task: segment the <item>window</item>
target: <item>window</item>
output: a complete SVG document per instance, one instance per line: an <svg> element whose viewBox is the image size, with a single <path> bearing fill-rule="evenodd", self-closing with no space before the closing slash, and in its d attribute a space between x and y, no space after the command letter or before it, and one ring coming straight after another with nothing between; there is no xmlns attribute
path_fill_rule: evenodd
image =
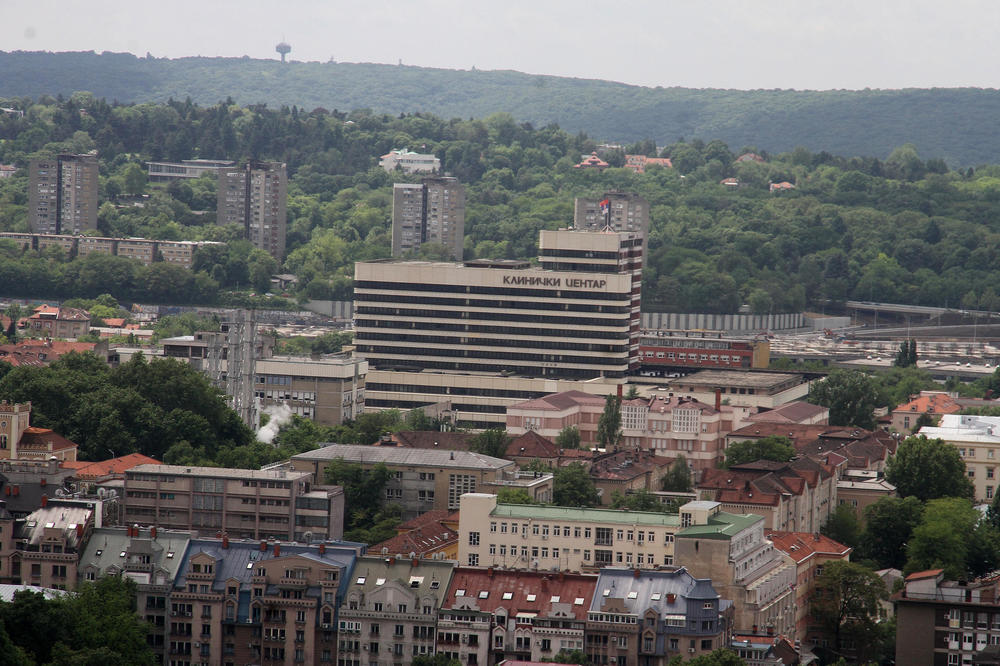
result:
<svg viewBox="0 0 1000 666"><path fill-rule="evenodd" d="M478 554L470 553L468 556L468 566L478 566L479 560Z"/></svg>
<svg viewBox="0 0 1000 666"><path fill-rule="evenodd" d="M474 532L469 532L469 545L478 546L480 542L480 535L478 531Z"/></svg>

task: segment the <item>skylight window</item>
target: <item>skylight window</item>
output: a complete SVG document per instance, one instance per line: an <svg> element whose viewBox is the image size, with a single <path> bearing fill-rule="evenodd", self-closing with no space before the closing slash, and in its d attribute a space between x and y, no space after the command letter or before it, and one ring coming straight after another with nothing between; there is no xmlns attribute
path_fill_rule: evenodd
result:
<svg viewBox="0 0 1000 666"><path fill-rule="evenodd" d="M430 584L430 589L439 589L440 583L441 582L437 580L433 580Z"/></svg>
<svg viewBox="0 0 1000 666"><path fill-rule="evenodd" d="M126 551L121 551L119 556L123 558L126 557Z"/></svg>
<svg viewBox="0 0 1000 666"><path fill-rule="evenodd" d="M627 598L630 599L636 599L638 595L637 596L637 592L633 591L632 591L628 593Z"/></svg>
<svg viewBox="0 0 1000 666"><path fill-rule="evenodd" d="M502 599L505 600L511 600L513 596L513 592L504 592L502 595Z"/></svg>
<svg viewBox="0 0 1000 666"><path fill-rule="evenodd" d="M651 600L656 601L660 600L662 596L660 592L655 592L651 594Z"/></svg>
<svg viewBox="0 0 1000 666"><path fill-rule="evenodd" d="M553 595L550 600L550 603L559 603L561 598L561 597L557 595Z"/></svg>
<svg viewBox="0 0 1000 666"><path fill-rule="evenodd" d="M604 589L603 591L603 595L604 597L608 597L610 594L610 589Z"/></svg>
<svg viewBox="0 0 1000 666"><path fill-rule="evenodd" d="M248 562L246 566L247 569L250 570L253 568L253 562Z"/></svg>
<svg viewBox="0 0 1000 666"><path fill-rule="evenodd" d="M583 605L585 600L579 597L574 599L574 605Z"/></svg>
<svg viewBox="0 0 1000 666"><path fill-rule="evenodd" d="M425 577L419 576L411 576L409 580L409 585L411 588L415 588L419 587L422 583Z"/></svg>
<svg viewBox="0 0 1000 666"><path fill-rule="evenodd" d="M100 556L103 554L103 550L101 549L97 549L96 551L96 555L99 556Z"/></svg>
<svg viewBox="0 0 1000 666"><path fill-rule="evenodd" d="M385 584L386 579L384 578L377 578L376 581L376 586L380 586Z"/></svg>
<svg viewBox="0 0 1000 666"><path fill-rule="evenodd" d="M456 597L461 597L465 596L466 590L464 589L459 589L457 590L456 591Z"/></svg>
<svg viewBox="0 0 1000 666"><path fill-rule="evenodd" d="M528 602L534 602L536 599L536 595L534 594L528 594L526 598Z"/></svg>
<svg viewBox="0 0 1000 666"><path fill-rule="evenodd" d="M479 593L479 598L482 599L487 599L489 596L489 591L487 590L481 590Z"/></svg>
<svg viewBox="0 0 1000 666"><path fill-rule="evenodd" d="M172 559L174 557L174 553L173 551L169 551L166 556L168 559Z"/></svg>
<svg viewBox="0 0 1000 666"><path fill-rule="evenodd" d="M356 579L356 584L362 585L366 583L366 577L362 576L361 576Z"/></svg>

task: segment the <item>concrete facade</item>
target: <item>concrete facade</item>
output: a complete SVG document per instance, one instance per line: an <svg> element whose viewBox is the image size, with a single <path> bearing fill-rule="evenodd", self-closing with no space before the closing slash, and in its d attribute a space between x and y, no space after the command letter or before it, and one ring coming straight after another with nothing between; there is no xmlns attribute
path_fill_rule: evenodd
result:
<svg viewBox="0 0 1000 666"><path fill-rule="evenodd" d="M96 154L76 155L62 154L48 158L31 159L29 166L28 205L28 223L33 233L81 235L84 231L97 229L98 203L98 164Z"/></svg>

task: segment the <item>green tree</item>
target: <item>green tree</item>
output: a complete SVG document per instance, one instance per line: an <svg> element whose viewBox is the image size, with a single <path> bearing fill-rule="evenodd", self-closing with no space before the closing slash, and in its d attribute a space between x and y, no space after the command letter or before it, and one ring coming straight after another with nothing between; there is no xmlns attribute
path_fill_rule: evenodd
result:
<svg viewBox="0 0 1000 666"><path fill-rule="evenodd" d="M641 490L623 495L617 491L612 494L611 503L612 508L619 509L627 509L631 511L635 511L654 512L662 510L662 504L657 497L648 491L641 489Z"/></svg>
<svg viewBox="0 0 1000 666"><path fill-rule="evenodd" d="M816 381L811 386L808 401L830 409L830 425L855 426L872 430L874 426L874 410L879 402L878 389L874 380L863 371L836 369L824 379Z"/></svg>
<svg viewBox="0 0 1000 666"><path fill-rule="evenodd" d="M599 501L598 493L591 479L588 471L581 463L574 463L558 469L554 472L553 487L553 501L556 505L574 507L588 507L597 505Z"/></svg>
<svg viewBox="0 0 1000 666"><path fill-rule="evenodd" d="M887 591L881 578L871 570L853 562L839 560L826 563L815 582L816 589L810 607L813 618L833 639L834 650L839 650L845 639L849 639L859 646L864 646L876 635L880 609L879 602L887 598Z"/></svg>
<svg viewBox="0 0 1000 666"><path fill-rule="evenodd" d="M581 435L578 426L569 425L560 430L556 438L555 443L560 449L579 449L581 441Z"/></svg>
<svg viewBox="0 0 1000 666"><path fill-rule="evenodd" d="M910 541L913 531L920 523L923 515L924 505L917 497L911 496L906 498L890 497L883 498L865 508L864 515L864 529L861 534L858 552L859 557L877 562L880 568L893 568L902 569L906 561L906 544Z"/></svg>
<svg viewBox="0 0 1000 666"><path fill-rule="evenodd" d="M943 568L947 579L966 579L972 572L970 556L973 552L973 543L984 534L976 535L980 525L980 515L967 498L945 497L927 502L921 522L914 530L907 549L908 557L904 570L906 574L929 569ZM986 520L982 524L994 530Z"/></svg>
<svg viewBox="0 0 1000 666"><path fill-rule="evenodd" d="M470 444L470 451L498 458L504 458L508 447L512 439L504 429L498 428L485 430L474 437Z"/></svg>
<svg viewBox="0 0 1000 666"><path fill-rule="evenodd" d="M745 666L746 662L739 657L737 653L727 648L719 648L708 654L704 655L700 655L689 661L685 662L686 666ZM672 659L669 666L675 666Z"/></svg>
<svg viewBox="0 0 1000 666"><path fill-rule="evenodd" d="M895 486L900 497L914 496L923 501L944 497L973 497L974 488L966 473L966 466L955 447L939 439L929 439L924 436L911 436L900 442L895 456L890 459L886 469L886 479Z"/></svg>
<svg viewBox="0 0 1000 666"><path fill-rule="evenodd" d="M529 492L522 488L517 488L503 487L498 490L497 495L497 499L498 503L509 504L539 504L531 496Z"/></svg>
<svg viewBox="0 0 1000 666"><path fill-rule="evenodd" d="M795 455L795 450L788 438L781 436L769 436L761 438L734 442L725 452L727 467L760 460L769 460L781 462L790 461Z"/></svg>
<svg viewBox="0 0 1000 666"><path fill-rule="evenodd" d="M683 454L679 454L668 471L661 479L660 487L662 491L673 492L690 492L692 487L691 471L686 459Z"/></svg>
<svg viewBox="0 0 1000 666"><path fill-rule="evenodd" d="M145 172L140 165L131 162L125 169L123 177L125 192L130 195L135 196L145 193L147 177Z"/></svg>
<svg viewBox="0 0 1000 666"><path fill-rule="evenodd" d="M847 546L856 547L859 541L860 528L858 518L853 508L847 504L838 504L831 513L826 522L821 528L821 532L832 539Z"/></svg>
<svg viewBox="0 0 1000 666"><path fill-rule="evenodd" d="M576 664L579 666L587 666L589 661L585 653L581 650L572 650L572 651L561 649L551 660L549 663L572 664Z"/></svg>
<svg viewBox="0 0 1000 666"><path fill-rule="evenodd" d="M614 395L607 395L605 406L598 422L597 437L599 446L608 451L616 450L622 434L621 425L621 398Z"/></svg>

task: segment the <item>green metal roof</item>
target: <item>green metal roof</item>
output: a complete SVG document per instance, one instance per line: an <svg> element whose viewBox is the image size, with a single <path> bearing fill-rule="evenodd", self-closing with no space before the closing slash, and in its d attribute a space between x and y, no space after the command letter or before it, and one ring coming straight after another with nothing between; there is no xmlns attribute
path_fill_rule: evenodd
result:
<svg viewBox="0 0 1000 666"><path fill-rule="evenodd" d="M642 512L611 509L581 508L517 504L497 504L491 515L492 517L557 521L561 520L595 522L611 522L626 525L637 525L667 527L679 527L680 523L679 515L656 512Z"/></svg>
<svg viewBox="0 0 1000 666"><path fill-rule="evenodd" d="M708 524L691 526L683 529L676 534L676 538L702 538L724 540L729 540L738 533L765 519L761 516L750 514L733 514L725 512L720 512L708 518Z"/></svg>

